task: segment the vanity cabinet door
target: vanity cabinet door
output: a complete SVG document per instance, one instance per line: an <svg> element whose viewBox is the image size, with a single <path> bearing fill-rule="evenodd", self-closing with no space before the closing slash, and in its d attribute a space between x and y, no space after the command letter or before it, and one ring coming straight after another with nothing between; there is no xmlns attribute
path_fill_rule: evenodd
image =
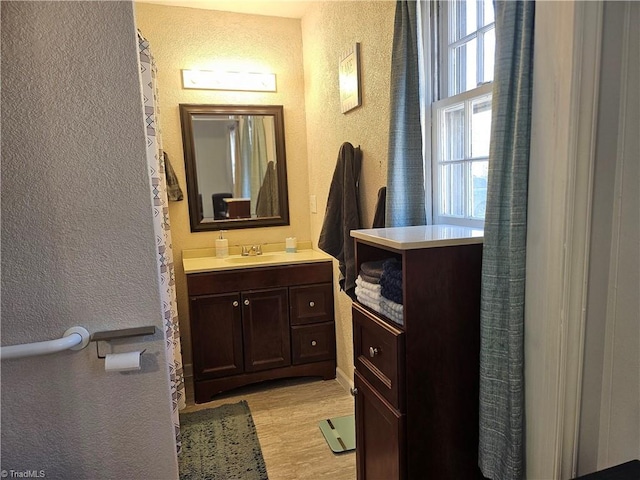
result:
<svg viewBox="0 0 640 480"><path fill-rule="evenodd" d="M224 377L230 375L238 374L243 372L243 342L240 297L239 293L191 297L190 302L191 332L194 376L196 380L200 379Z"/></svg>
<svg viewBox="0 0 640 480"><path fill-rule="evenodd" d="M291 356L290 333L288 313L288 288L282 288L272 289L246 292L242 292L242 317L244 344L244 354L245 372L253 372L291 365Z"/></svg>
<svg viewBox="0 0 640 480"><path fill-rule="evenodd" d="M392 407L356 370L354 374L355 398L357 479L362 480L402 479L406 478L405 459L405 417Z"/></svg>

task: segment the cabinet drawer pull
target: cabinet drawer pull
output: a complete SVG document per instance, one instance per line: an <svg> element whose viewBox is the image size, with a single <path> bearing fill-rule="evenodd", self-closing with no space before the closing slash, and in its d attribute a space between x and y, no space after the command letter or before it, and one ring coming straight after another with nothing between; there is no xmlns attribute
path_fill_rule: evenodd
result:
<svg viewBox="0 0 640 480"><path fill-rule="evenodd" d="M240 304L239 303L236 299L236 301L233 301L232 305L235 307L236 307Z"/></svg>
<svg viewBox="0 0 640 480"><path fill-rule="evenodd" d="M357 386L356 388L351 387L353 388L350 388L350 392L352 396L356 396L358 394L358 390Z"/></svg>
<svg viewBox="0 0 640 480"><path fill-rule="evenodd" d="M318 343L314 340L311 341L311 346L314 346L314 348L317 344Z"/></svg>
<svg viewBox="0 0 640 480"><path fill-rule="evenodd" d="M251 302L247 299L244 300L244 305L248 306L250 303Z"/></svg>
<svg viewBox="0 0 640 480"><path fill-rule="evenodd" d="M377 356L381 353L381 350L377 347L373 347L372 345L369 349L369 354L371 358L373 358Z"/></svg>
<svg viewBox="0 0 640 480"><path fill-rule="evenodd" d="M310 300L309 305L310 307L314 307L315 306L315 302L311 301Z"/></svg>

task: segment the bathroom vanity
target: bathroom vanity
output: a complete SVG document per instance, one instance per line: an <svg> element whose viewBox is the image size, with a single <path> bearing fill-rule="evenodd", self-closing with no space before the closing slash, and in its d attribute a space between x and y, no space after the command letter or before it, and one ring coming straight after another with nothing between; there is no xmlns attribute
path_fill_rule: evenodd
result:
<svg viewBox="0 0 640 480"><path fill-rule="evenodd" d="M183 251L183 264L185 268L189 298L195 402L203 404L219 393L256 382L293 376L317 376L327 379L335 378L336 367L333 289L333 271L331 257L321 252L307 249L295 253L269 252L253 257L235 255L222 259L209 255L200 256L194 251Z"/></svg>
<svg viewBox="0 0 640 480"><path fill-rule="evenodd" d="M361 230L354 231L357 272L364 262L394 258L402 263L402 288L403 324L397 324L374 310L356 301L352 307L354 338L357 473L359 480L383 478L404 479L430 478L439 479L468 479L483 478L478 467L478 414L480 323L480 289L483 230L439 225Z"/></svg>

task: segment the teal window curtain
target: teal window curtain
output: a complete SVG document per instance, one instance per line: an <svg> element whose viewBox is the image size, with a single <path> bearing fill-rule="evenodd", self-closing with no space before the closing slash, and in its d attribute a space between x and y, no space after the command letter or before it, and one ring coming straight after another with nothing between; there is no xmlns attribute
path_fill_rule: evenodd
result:
<svg viewBox="0 0 640 480"><path fill-rule="evenodd" d="M390 123L387 176L386 211L385 225L388 227L422 225L426 224L424 177L424 168L422 152L422 134L420 118L421 112L419 66L419 53L417 39L417 2L412 0L406 1L398 0L396 4L392 58L390 102Z"/></svg>
<svg viewBox="0 0 640 480"><path fill-rule="evenodd" d="M483 257L481 302L480 399L479 463L484 476L496 480L524 478L524 307L528 173L531 119L534 14L534 1L507 1L495 1L496 21L496 53L493 92L492 125Z"/></svg>

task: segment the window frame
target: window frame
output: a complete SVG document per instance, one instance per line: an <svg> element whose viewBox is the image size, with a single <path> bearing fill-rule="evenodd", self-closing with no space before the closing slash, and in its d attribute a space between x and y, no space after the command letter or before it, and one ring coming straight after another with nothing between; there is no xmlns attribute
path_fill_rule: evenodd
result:
<svg viewBox="0 0 640 480"><path fill-rule="evenodd" d="M451 224L475 227L483 227L485 219L480 219L469 216L442 215L439 208L441 198L439 169L442 164L459 164L470 165L474 162L489 161L489 156L472 157L466 154L471 150L468 141L468 135L471 131L470 123L471 119L467 106L472 100L492 94L492 83L485 83L479 87L462 93L433 102L431 106L432 139L431 144L432 148L431 157L433 200L433 216L434 224ZM451 161L442 161L438 150L442 148L440 130L442 114L448 106L465 103L465 133L464 158ZM472 186L463 190L463 200L466 205L465 210L470 208L469 194L473 192ZM467 184L472 178L465 178Z"/></svg>
<svg viewBox="0 0 640 480"><path fill-rule="evenodd" d="M431 53L431 62L425 65L425 71L429 71L432 90L429 97L425 97L425 114L429 127L428 136L430 159L431 195L427 200L431 207L431 215L434 224L452 224L480 228L484 227L484 219L479 219L468 216L459 216L445 215L440 212L441 196L441 184L439 174L440 166L444 163L450 164L463 163L470 166L475 161L488 161L488 157L467 157L470 148L466 143L471 131L471 116L466 104L474 99L493 94L493 81L484 82L484 43L477 42L476 66L477 86L470 90L449 96L450 84L449 45L448 41L451 21L451 6L448 0L425 0L429 3L430 17L423 19L424 25L428 22L429 36L422 39L423 48ZM447 107L465 102L465 158L455 162L443 162L439 152L442 147L440 131L442 114ZM495 28L495 19L491 22L456 40L452 45L461 45L470 39L477 38ZM465 188L463 194L465 213L470 213L471 201L469 195L473 193L472 176L470 172L464 176ZM479 21L485 17L482 9L481 18L477 17Z"/></svg>

